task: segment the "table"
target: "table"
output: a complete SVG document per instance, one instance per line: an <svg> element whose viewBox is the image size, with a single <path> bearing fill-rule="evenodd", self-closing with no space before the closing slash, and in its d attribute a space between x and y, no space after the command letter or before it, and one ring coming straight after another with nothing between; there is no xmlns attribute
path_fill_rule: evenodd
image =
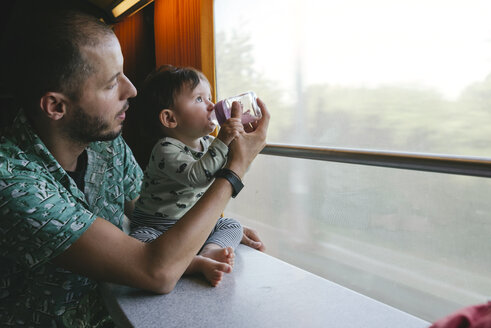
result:
<svg viewBox="0 0 491 328"><path fill-rule="evenodd" d="M102 292L108 308L117 324L122 327L218 327L252 327L256 328L267 327L275 328L282 327L311 327L372 328L390 327L419 328L428 327L430 323L346 288L268 255L240 244L236 251L234 272L226 275L218 287L211 287L201 276L184 276L170 294L159 295L129 287L106 283L102 285Z"/></svg>

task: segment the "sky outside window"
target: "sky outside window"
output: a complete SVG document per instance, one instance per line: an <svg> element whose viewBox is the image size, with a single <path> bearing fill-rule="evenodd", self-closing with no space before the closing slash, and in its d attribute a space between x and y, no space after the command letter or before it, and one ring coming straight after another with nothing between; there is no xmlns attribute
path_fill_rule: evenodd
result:
<svg viewBox="0 0 491 328"><path fill-rule="evenodd" d="M413 84L436 89L451 99L455 99L463 89L471 83L484 80L491 72L491 2L486 0L458 0L454 1L432 0L370 0L322 1L310 0L302 1L253 0L249 1L216 1L216 30L236 29L249 34L254 45L254 58L257 69L288 87L293 86L292 69L301 64L304 84L328 83L340 85L355 85L374 86L391 83Z"/></svg>

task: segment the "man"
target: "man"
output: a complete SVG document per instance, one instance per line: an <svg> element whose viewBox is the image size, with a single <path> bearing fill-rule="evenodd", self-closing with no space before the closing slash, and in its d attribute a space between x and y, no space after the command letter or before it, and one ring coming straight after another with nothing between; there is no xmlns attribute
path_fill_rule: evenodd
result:
<svg viewBox="0 0 491 328"><path fill-rule="evenodd" d="M238 188L234 177L217 178L200 200L171 230L148 245L128 236L121 230L124 213L130 214L139 192L142 172L120 134L128 106L128 98L136 96L136 90L123 73L123 59L118 40L107 26L90 16L77 13L65 13L43 18L43 24L34 30L23 54L27 55L17 88L23 107L10 134L0 140L0 322L7 326L36 326L49 327L72 326L108 326L112 325L95 290L97 280L129 285L158 293L167 293L171 291L203 244L231 196ZM239 177L243 176L248 166L264 146L269 117L266 107L260 103L264 116L252 133L243 133L231 143L227 167ZM254 231L245 228L243 242L259 249L263 247ZM240 117L240 106L234 106L234 117Z"/></svg>

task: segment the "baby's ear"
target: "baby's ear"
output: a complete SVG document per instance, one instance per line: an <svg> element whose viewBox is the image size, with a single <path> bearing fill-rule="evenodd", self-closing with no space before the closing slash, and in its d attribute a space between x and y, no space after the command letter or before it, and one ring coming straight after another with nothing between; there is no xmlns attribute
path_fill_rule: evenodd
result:
<svg viewBox="0 0 491 328"><path fill-rule="evenodd" d="M177 121L175 115L173 111L169 109L164 109L160 112L159 117L159 119L161 123L164 127L171 128L175 128L177 125Z"/></svg>

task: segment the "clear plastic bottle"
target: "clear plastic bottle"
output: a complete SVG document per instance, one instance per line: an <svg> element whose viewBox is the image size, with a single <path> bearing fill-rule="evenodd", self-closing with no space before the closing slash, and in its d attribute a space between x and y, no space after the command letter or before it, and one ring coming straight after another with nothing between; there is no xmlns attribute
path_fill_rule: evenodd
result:
<svg viewBox="0 0 491 328"><path fill-rule="evenodd" d="M221 100L215 104L214 110L216 119L221 126L224 122L231 117L231 113L232 103L236 100L242 107L243 112L241 120L243 124L248 124L255 121L259 120L262 116L261 110L257 104L257 97L254 91L248 91L248 92Z"/></svg>

